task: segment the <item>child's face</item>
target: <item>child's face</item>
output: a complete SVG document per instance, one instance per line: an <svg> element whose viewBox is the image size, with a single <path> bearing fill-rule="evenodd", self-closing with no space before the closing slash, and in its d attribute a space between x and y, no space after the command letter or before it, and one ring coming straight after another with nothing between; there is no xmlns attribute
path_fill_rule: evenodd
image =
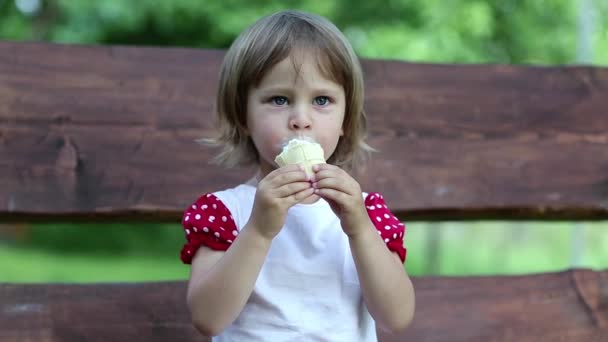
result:
<svg viewBox="0 0 608 342"><path fill-rule="evenodd" d="M345 113L345 94L342 86L323 77L317 69L314 58L304 58L299 74L295 71L293 61L288 57L269 70L260 83L258 87L252 87L249 91L247 102L247 127L260 156L260 167L264 176L277 167L274 161L275 156L281 152L282 144L292 138L302 136L312 137L323 147L326 161L332 155L336 148L339 138L343 133L342 127Z"/></svg>

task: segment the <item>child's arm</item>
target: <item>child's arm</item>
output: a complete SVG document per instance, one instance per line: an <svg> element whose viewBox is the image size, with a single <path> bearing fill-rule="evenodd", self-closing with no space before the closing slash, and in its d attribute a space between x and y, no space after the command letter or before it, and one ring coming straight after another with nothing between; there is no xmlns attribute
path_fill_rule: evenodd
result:
<svg viewBox="0 0 608 342"><path fill-rule="evenodd" d="M270 240L258 234L256 229L245 228L226 252L213 250L206 247L201 247L193 259L188 289L187 300L191 313L193 322L197 329L204 335L213 336L218 334L234 321L243 308L250 295L270 246Z"/></svg>
<svg viewBox="0 0 608 342"><path fill-rule="evenodd" d="M372 206L376 212L381 211L383 215L374 217L382 222L389 219L394 221L384 224L381 230L377 230L372 222L365 206L359 184L348 173L336 166L327 164L313 166L315 172L313 185L316 189L317 194L328 201L332 209L340 219L342 228L348 237L353 257L359 278L364 299L370 313L380 328L393 333L398 333L406 329L413 319L415 303L413 286L404 268L400 257L387 248L390 239L384 242L378 233L386 232L390 235L403 237L402 230L398 233L397 219L384 212L384 205Z"/></svg>
<svg viewBox="0 0 608 342"><path fill-rule="evenodd" d="M273 239L280 231L283 226L288 208L313 195L313 190L302 167L291 165L274 170L259 182L256 193L251 216L247 223L225 252L204 247L200 247L194 258L188 288L187 300L194 324L200 332L206 335L217 335L233 322L242 310L251 293ZM209 223L213 221L209 216Z"/></svg>
<svg viewBox="0 0 608 342"><path fill-rule="evenodd" d="M365 302L371 314L382 329L394 333L399 333L406 329L413 319L415 304L415 298L413 286L398 255L388 250L384 242L379 236L375 228L368 218L358 229L359 233L353 236L349 236L350 247L358 274Z"/></svg>

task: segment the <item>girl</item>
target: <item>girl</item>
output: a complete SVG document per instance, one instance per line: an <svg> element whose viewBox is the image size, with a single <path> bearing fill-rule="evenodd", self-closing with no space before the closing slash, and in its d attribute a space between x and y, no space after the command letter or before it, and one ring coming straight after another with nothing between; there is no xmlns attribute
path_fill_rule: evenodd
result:
<svg viewBox="0 0 608 342"><path fill-rule="evenodd" d="M185 211L182 221L187 241L180 256L184 263L192 264L187 299L194 325L202 334L216 336L215 341L376 341L376 327L395 333L403 331L412 320L414 309L414 290L403 266L406 254L403 244L405 228L389 210L379 193L362 193L358 183L346 171L353 171L371 149L365 142L366 116L363 110L363 79L360 65L349 43L335 26L322 17L296 11L283 11L261 19L239 36L228 51L221 68L217 104L221 136L211 142L223 148L215 160L226 166L257 164L259 173L246 183L227 190L204 194ZM274 161L284 142L295 137L314 139L322 146L328 164L315 165L311 176L299 165L277 166Z"/></svg>

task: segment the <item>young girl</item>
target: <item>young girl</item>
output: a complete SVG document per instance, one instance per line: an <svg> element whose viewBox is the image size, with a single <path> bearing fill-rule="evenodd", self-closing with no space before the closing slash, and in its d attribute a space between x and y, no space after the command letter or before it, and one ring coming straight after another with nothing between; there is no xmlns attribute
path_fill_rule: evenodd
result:
<svg viewBox="0 0 608 342"><path fill-rule="evenodd" d="M227 167L255 163L260 171L246 183L227 190L204 194L185 211L182 221L187 240L181 254L182 262L192 264L187 299L194 324L202 334L216 336L215 341L376 341L376 327L394 333L402 332L412 320L414 309L414 290L403 266L406 254L403 244L405 228L390 211L379 193L362 193L358 183L346 170L353 171L371 149L365 142L366 116L363 110L363 80L361 68L352 48L339 30L323 17L295 11L283 11L261 19L239 36L228 51L221 68L217 104L221 135L213 142L222 148L216 160ZM274 161L284 142L297 137L313 139L322 146L327 163L315 165L312 174L305 173L301 165L278 166Z"/></svg>

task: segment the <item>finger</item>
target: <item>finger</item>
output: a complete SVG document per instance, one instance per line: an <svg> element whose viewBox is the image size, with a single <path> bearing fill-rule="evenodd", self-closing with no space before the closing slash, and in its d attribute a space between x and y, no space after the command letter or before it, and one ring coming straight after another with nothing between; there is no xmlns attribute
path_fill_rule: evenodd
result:
<svg viewBox="0 0 608 342"><path fill-rule="evenodd" d="M348 199L349 195L341 191L333 189L328 188L325 188L321 189L315 189L314 193L323 198L327 200L329 200L333 201L337 203L345 203Z"/></svg>
<svg viewBox="0 0 608 342"><path fill-rule="evenodd" d="M334 177L347 178L352 179L352 176L342 169L338 167L332 165L328 166L325 166L325 164L321 164L319 170L314 172L314 175L313 180L318 180L329 177Z"/></svg>
<svg viewBox="0 0 608 342"><path fill-rule="evenodd" d="M307 182L292 182L294 183L289 183L282 186L278 188L274 191L274 195L279 198L283 198L287 197L292 196L297 193L307 189L313 189L311 183Z"/></svg>
<svg viewBox="0 0 608 342"><path fill-rule="evenodd" d="M300 181L303 182L307 182L309 179L305 171L302 169L295 168L297 169L292 169L278 173L266 180L266 184L267 184L272 188L277 188L287 184Z"/></svg>
<svg viewBox="0 0 608 342"><path fill-rule="evenodd" d="M310 200L313 203L320 199L320 198L321 197L314 193L314 188L310 196L308 196L300 200L300 202L302 202L306 200Z"/></svg>
<svg viewBox="0 0 608 342"><path fill-rule="evenodd" d="M312 187L320 189L326 188L347 192L347 189L346 182L344 179L333 177L330 177L319 180L318 180L312 183Z"/></svg>
<svg viewBox="0 0 608 342"><path fill-rule="evenodd" d="M320 189L326 188L340 191L350 196L357 196L360 192L360 187L358 183L353 179L349 177L341 177L337 176L335 177L329 177L313 182L313 187Z"/></svg>
<svg viewBox="0 0 608 342"><path fill-rule="evenodd" d="M342 170L341 168L332 164L324 163L320 164L313 165L313 171L315 172L325 170Z"/></svg>
<svg viewBox="0 0 608 342"><path fill-rule="evenodd" d="M288 197L289 201L290 201L290 205L292 205L296 204L313 196L315 196L314 189L310 187L306 189L299 192L295 193Z"/></svg>
<svg viewBox="0 0 608 342"><path fill-rule="evenodd" d="M270 182L272 188L277 189L286 185L299 182L304 182L310 184L309 179L307 175L304 171L292 171L278 176Z"/></svg>
<svg viewBox="0 0 608 342"><path fill-rule="evenodd" d="M291 164L273 170L264 178L269 181L277 177L287 173L300 171L304 171L303 167L299 164Z"/></svg>
<svg viewBox="0 0 608 342"><path fill-rule="evenodd" d="M322 170L315 173L313 181L319 181L326 178L344 178L344 174L341 174L339 171L335 170Z"/></svg>

